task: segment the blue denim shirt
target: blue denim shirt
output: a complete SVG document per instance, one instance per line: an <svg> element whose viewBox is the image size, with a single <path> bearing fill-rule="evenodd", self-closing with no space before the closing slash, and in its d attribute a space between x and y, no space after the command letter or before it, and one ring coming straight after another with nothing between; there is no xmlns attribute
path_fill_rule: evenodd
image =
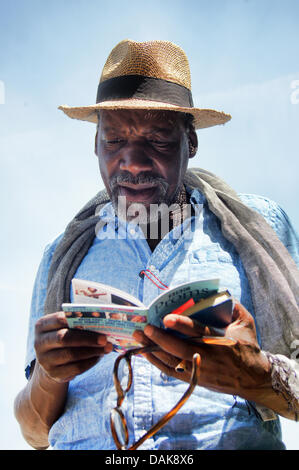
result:
<svg viewBox="0 0 299 470"><path fill-rule="evenodd" d="M249 284L240 259L232 244L223 237L219 221L209 209L206 200L198 190L193 190L190 201L198 210L196 229L189 238L193 218L186 221L186 229L181 237L165 237L152 253L139 227L127 229L127 237L109 239L99 233L79 267L74 277L105 283L128 292L147 304L161 292L149 279L139 277L139 271L149 268L165 285L172 286L193 280L219 277L226 288L254 315ZM139 449L283 449L279 419L263 422L248 403L239 397L214 392L202 387L197 386L191 397L174 418L154 436L143 444ZM53 425L49 434L49 442L53 449L115 449L109 425L110 409L117 405L112 374L116 353L112 352L104 357L92 368L71 381L64 413ZM139 438L177 402L188 386L185 382L166 376L142 357L133 357L133 385L123 404L123 409L127 418L131 442ZM299 241L285 213L274 201L255 195L239 195L244 203L261 213L272 227L298 264ZM46 292L48 271L53 253L62 235L57 239L46 247L36 278L33 294L29 327L26 365L27 373L31 362L35 359L34 342L34 323L42 315ZM115 218L113 207L109 202L100 213L108 221ZM129 228L119 221L115 232Z"/></svg>

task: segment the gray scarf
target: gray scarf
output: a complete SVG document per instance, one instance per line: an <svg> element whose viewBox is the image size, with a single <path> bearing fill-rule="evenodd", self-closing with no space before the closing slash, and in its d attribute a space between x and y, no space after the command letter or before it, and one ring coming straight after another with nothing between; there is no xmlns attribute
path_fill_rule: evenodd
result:
<svg viewBox="0 0 299 470"><path fill-rule="evenodd" d="M275 233L262 216L242 203L235 192L219 178L211 173L201 169L191 169L186 172L184 184L192 189L197 188L206 197L209 208L220 220L223 236L233 244L241 259L249 281L257 324L261 335L262 348L276 354L282 354L289 357L292 352L291 345L294 340L299 338L299 272L295 263ZM68 225L61 241L54 252L49 272L47 294L44 310L45 314L61 310L61 303L70 301L70 283L76 271L92 244L95 236L95 227L99 220L98 212L100 207L110 201L106 190L100 192L90 201L83 208Z"/></svg>

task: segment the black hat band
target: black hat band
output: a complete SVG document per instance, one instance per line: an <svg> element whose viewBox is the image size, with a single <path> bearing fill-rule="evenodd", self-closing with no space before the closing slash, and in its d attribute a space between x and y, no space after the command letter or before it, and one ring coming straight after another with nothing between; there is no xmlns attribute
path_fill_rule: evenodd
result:
<svg viewBox="0 0 299 470"><path fill-rule="evenodd" d="M193 108L193 101L191 91L187 88L181 85L165 80L152 77L147 77L139 75L127 75L112 78L104 81L99 84L98 89L96 103L111 101L122 99L138 99L156 101L184 107Z"/></svg>

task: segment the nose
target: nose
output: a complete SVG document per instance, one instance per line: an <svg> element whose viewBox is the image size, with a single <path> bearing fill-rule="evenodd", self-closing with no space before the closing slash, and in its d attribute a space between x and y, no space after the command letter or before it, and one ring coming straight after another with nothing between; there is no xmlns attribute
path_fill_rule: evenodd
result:
<svg viewBox="0 0 299 470"><path fill-rule="evenodd" d="M125 171L129 171L132 175L137 176L140 172L149 171L153 169L152 161L146 153L144 147L140 144L130 144L128 143L123 150L120 161L119 166L120 170Z"/></svg>

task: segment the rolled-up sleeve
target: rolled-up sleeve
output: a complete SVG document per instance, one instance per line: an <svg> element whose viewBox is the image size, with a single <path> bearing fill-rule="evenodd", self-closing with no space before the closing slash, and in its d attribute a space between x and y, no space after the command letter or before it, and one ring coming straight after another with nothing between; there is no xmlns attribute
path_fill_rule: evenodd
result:
<svg viewBox="0 0 299 470"><path fill-rule="evenodd" d="M54 251L62 236L62 233L52 242L47 245L44 251L36 276L32 295L30 313L27 340L25 363L25 373L27 380L30 375L31 363L35 360L34 337L34 333L36 321L43 315L47 289L48 273Z"/></svg>

